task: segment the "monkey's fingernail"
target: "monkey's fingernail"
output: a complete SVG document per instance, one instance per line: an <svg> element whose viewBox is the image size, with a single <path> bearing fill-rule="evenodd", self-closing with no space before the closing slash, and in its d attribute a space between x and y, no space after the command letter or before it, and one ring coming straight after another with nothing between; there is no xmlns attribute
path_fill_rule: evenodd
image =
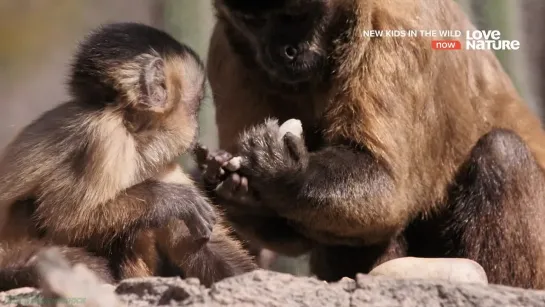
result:
<svg viewBox="0 0 545 307"><path fill-rule="evenodd" d="M241 192L247 193L248 191L248 179L246 177L242 177L241 180L240 186Z"/></svg>
<svg viewBox="0 0 545 307"><path fill-rule="evenodd" d="M241 178L237 173L233 173L231 176L231 178L233 185L232 187L235 189L240 185Z"/></svg>

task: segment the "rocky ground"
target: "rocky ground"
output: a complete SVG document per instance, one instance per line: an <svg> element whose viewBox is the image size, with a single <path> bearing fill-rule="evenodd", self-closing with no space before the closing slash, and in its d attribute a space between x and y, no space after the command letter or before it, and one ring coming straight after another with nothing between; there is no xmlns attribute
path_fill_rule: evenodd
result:
<svg viewBox="0 0 545 307"><path fill-rule="evenodd" d="M359 275L356 280L348 279L329 284L309 277L301 277L261 270L227 279L217 283L208 289L201 285L197 279L161 278L132 279L121 282L118 286L101 285L96 278L83 266L67 267L55 253L45 254L37 268L45 279L41 290L27 288L0 293L0 304L4 306L50 306L55 303L59 306L236 306L260 306L275 307L306 306L310 307L325 306L368 306L372 307L419 306L446 306L450 307L465 306L545 306L545 291L526 290L487 284L478 268L475 273L458 273L475 266L469 262L462 262L460 267L456 262L448 278L420 279L410 274L391 274L394 270L387 266L372 275ZM397 263L396 267L402 268L404 272L413 270L406 263L415 263L416 271L422 271L423 260L410 259L408 261Z"/></svg>

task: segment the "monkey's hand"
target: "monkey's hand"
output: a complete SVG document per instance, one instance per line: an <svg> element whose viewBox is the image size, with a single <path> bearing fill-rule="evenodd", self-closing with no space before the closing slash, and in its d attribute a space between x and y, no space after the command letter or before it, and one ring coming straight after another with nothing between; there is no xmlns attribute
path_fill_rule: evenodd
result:
<svg viewBox="0 0 545 307"><path fill-rule="evenodd" d="M209 240L216 221L216 217L214 209L210 202L194 187L189 185L161 183L150 190L157 196L157 202L149 217L151 224L156 227L165 225L170 219L177 218L183 221L190 231L195 240Z"/></svg>
<svg viewBox="0 0 545 307"><path fill-rule="evenodd" d="M248 189L248 181L246 177L242 176L238 173L242 161L242 157L235 157L227 151L219 150L211 153L206 146L198 144L194 152L199 169L202 171L202 178L206 191L216 198L220 198L223 205L233 205L237 206L242 205L246 206L255 204L256 199Z"/></svg>
<svg viewBox="0 0 545 307"><path fill-rule="evenodd" d="M258 198L264 200L269 205L275 205L266 201L268 193L283 195L285 191L280 191L276 189L290 189L290 182L295 182L304 173L308 166L309 157L309 153L305 145L303 137L295 134L289 131L283 132L285 125L279 126L277 120L267 120L264 124L255 126L250 129L243 134L239 142L240 152L242 159L241 167L239 171L241 178L248 178L248 190L254 194ZM300 134L297 130L292 132Z"/></svg>
<svg viewBox="0 0 545 307"><path fill-rule="evenodd" d="M211 152L207 147L201 144L197 144L194 151L194 154L198 168L202 171L202 179L206 185L215 188L224 180L228 177L228 171L226 167L229 162L233 157L229 152L223 150L219 150L215 152Z"/></svg>
<svg viewBox="0 0 545 307"><path fill-rule="evenodd" d="M240 172L252 178L252 180L266 181L276 177L282 177L296 175L305 170L308 164L309 153L306 148L303 138L289 131L283 133L276 120L268 120L263 124L255 126L246 131L241 137L239 144L240 150L240 154L243 158Z"/></svg>

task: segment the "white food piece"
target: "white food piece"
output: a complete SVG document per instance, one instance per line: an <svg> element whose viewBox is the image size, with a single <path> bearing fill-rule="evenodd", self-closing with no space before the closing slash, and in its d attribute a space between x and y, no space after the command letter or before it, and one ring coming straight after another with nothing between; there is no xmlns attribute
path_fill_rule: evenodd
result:
<svg viewBox="0 0 545 307"><path fill-rule="evenodd" d="M303 131L302 124L300 120L296 119L290 119L286 121L279 127L279 139L281 140L287 132L290 132L295 135L299 137L302 137Z"/></svg>

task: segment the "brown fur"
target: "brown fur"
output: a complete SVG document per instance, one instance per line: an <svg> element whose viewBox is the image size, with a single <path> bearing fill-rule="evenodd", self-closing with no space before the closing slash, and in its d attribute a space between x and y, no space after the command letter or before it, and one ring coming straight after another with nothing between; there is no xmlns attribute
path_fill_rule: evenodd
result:
<svg viewBox="0 0 545 307"><path fill-rule="evenodd" d="M288 171L289 176L275 178L275 170L257 162L251 166L263 170L258 177L255 170L246 170L250 185L261 193L261 200L274 209L275 214L246 214L243 209L226 207L229 218L243 235L282 253L293 253L293 246L306 247L295 252L311 251L314 271L318 276L330 280L367 271L385 259L410 254L420 256L459 256L471 258L483 264L491 282L524 287L545 288L544 233L541 218L545 213L543 168L545 164L545 137L538 118L525 106L494 54L488 51L439 52L431 50L431 37L365 38L362 31L373 29L455 29L464 31L475 28L452 0L406 1L324 0L332 17L325 23L322 43L329 62L312 81L291 86L279 84L277 79L268 77L258 65L248 65L253 53L241 54L240 44L249 30L241 26L236 14L225 5L230 2L244 7L244 1L217 0L218 20L212 37L208 62L209 76L217 109L217 122L221 148L233 153L241 152L265 161L268 152L250 138L263 138L269 128L260 126L268 117L275 117L282 121L296 117L303 122L307 152L298 167L308 172L301 179L307 189L297 194L280 190L301 187L297 171ZM427 238L432 239L437 233L437 249L422 243ZM251 136L241 140L238 136L251 127L257 127ZM407 245L397 242L398 238L409 238ZM279 197L267 195L268 190L274 190ZM360 264L354 255L374 255L360 258ZM345 263L355 263L351 268L345 268ZM391 249L387 246L406 246Z"/></svg>
<svg viewBox="0 0 545 307"><path fill-rule="evenodd" d="M225 238L231 238L231 234L223 225L219 224L215 227L209 242L206 245L198 244L190 237L186 226L182 223L175 221L171 221L168 227L162 229L158 232L158 236L162 238L159 244L159 248L166 251L168 257L174 266L180 269L183 273L183 277L198 277L203 285L209 286L213 283L228 276L232 276L251 271L257 268L256 264L252 261L248 261L249 257L247 252L243 249L241 244L236 240Z"/></svg>
<svg viewBox="0 0 545 307"><path fill-rule="evenodd" d="M211 261L236 258L246 270L254 268L251 258L225 235L218 224L212 236L227 247L215 249L216 243L205 243L210 238L215 217L213 209L208 201L187 177L176 162L179 156L191 148L197 136L197 116L203 96L205 78L201 62L191 49L182 45L163 32L143 25L129 23L109 24L92 35L80 46L69 83L73 99L47 112L25 128L7 147L0 161L0 223L0 242L15 244L25 251L27 239L38 239L52 244L83 248L109 260L108 267L115 279L163 274L160 267L162 262L178 261L180 254L167 254L174 259L160 257L169 250L157 250L158 245L184 252L175 245L164 244L166 237L156 236L156 230L169 235L168 240L181 236L198 239L202 248L217 251L213 255L203 254ZM220 267L210 266L210 270L223 271L213 276L194 276L211 281L240 272L236 270L224 271L227 264ZM189 231L179 233L179 228L164 227L170 222L186 224ZM15 223L20 227L13 231ZM191 270L191 264L183 268Z"/></svg>
<svg viewBox="0 0 545 307"><path fill-rule="evenodd" d="M233 238L220 216L217 223L214 227L209 241L205 244L194 239L185 223L179 220L170 220L167 226L153 231L140 231L137 236L132 250L126 251L129 255L122 264L122 278L128 278L178 274L185 278L192 277L199 278L204 285L209 286L213 283L226 277L233 276L256 269L257 267L253 260L237 240ZM193 181L184 173L179 164L172 164L155 178L161 182L175 184L194 185Z"/></svg>

